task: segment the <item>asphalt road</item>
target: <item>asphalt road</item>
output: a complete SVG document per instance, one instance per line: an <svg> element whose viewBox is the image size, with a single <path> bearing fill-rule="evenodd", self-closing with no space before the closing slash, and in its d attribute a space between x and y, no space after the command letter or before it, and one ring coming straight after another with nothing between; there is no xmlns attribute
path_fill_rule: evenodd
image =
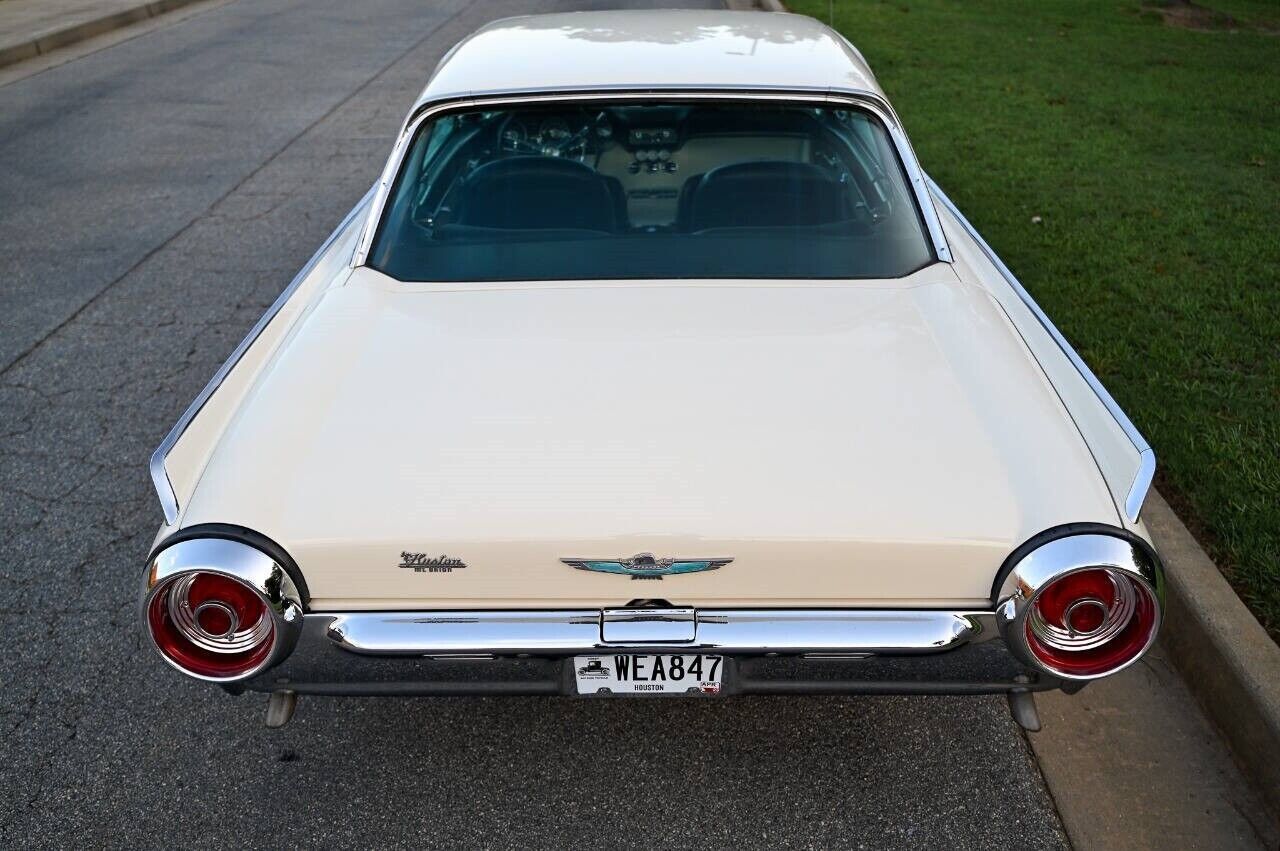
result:
<svg viewBox="0 0 1280 851"><path fill-rule="evenodd" d="M240 0L0 88L0 509L0 846L225 844L258 846L607 846L1064 847L1066 840L1029 748L999 698L770 698L688 702L543 699L302 700L293 723L279 732L264 729L262 696L233 697L170 672L142 642L135 607L143 560L161 515L145 470L148 453L238 340L376 176L404 111L443 51L486 19L527 11L605 6L587 2Z"/></svg>

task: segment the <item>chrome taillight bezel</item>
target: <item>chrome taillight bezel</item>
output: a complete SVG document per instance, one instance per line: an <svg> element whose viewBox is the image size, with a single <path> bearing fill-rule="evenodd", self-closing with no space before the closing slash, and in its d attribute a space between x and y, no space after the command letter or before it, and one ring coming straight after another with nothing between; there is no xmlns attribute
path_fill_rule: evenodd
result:
<svg viewBox="0 0 1280 851"><path fill-rule="evenodd" d="M997 620L1006 643L1013 654L1025 664L1058 679L1085 682L1112 675L1132 665L1148 651L1158 635L1163 616L1164 596L1163 570L1153 550L1148 546L1127 536L1100 531L1063 534L1040 543L1018 557L1009 570L1002 583L996 608ZM1066 577L1089 570L1104 570L1113 576L1131 583L1135 594L1146 595L1153 610L1151 624L1138 649L1121 663L1100 671L1083 674L1063 669L1045 660L1032 648L1029 633L1035 633L1036 603L1044 589ZM1074 648L1066 646L1056 648L1070 652L1091 650L1106 644L1086 637Z"/></svg>
<svg viewBox="0 0 1280 851"><path fill-rule="evenodd" d="M276 665L292 652L301 632L304 612L298 588L286 569L270 556L242 541L217 537L196 537L178 541L162 549L152 557L146 573L141 604L142 625L151 644L166 663L190 677L207 682L230 683L248 679ZM230 676L213 676L189 669L166 653L153 632L149 615L158 595L167 595L175 585L201 573L217 574L234 580L245 586L260 598L271 620L271 649L251 666Z"/></svg>

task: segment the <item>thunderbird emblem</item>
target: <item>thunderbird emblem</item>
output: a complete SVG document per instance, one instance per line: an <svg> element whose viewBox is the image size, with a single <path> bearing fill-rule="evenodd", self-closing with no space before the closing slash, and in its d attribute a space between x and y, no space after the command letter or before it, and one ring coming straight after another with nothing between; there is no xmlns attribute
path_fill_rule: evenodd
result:
<svg viewBox="0 0 1280 851"><path fill-rule="evenodd" d="M562 562L576 569L630 576L634 579L651 579L660 580L665 576L714 570L732 562L733 558L709 558L695 559L657 558L649 553L642 553L626 559L561 559Z"/></svg>

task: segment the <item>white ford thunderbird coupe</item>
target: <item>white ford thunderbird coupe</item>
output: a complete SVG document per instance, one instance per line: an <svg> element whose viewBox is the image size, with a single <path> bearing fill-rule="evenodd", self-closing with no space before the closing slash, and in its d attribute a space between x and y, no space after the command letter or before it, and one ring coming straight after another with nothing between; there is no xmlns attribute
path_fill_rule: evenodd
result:
<svg viewBox="0 0 1280 851"><path fill-rule="evenodd" d="M900 122L859 52L837 33L803 16L726 12L552 14L497 22L466 39L443 60L410 111L381 177L234 352L155 452L150 468L166 515L146 570L142 620L161 657L183 673L229 689L269 692L268 724L287 722L299 695L717 695L823 693L1006 693L1018 722L1035 729L1034 690L1073 689L1130 665L1154 642L1163 609L1162 569L1138 514L1155 470L1152 450L1077 354L917 162Z"/></svg>

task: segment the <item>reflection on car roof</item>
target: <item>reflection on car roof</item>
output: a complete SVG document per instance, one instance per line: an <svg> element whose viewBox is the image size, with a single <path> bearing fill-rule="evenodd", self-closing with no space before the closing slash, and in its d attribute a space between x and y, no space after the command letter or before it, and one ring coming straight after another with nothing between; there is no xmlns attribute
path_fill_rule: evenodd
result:
<svg viewBox="0 0 1280 851"><path fill-rule="evenodd" d="M651 11L584 12L528 16L497 21L469 36L442 61L417 103L475 94L507 92L647 88L741 88L868 91L883 95L864 59L844 38L819 22L806 16L723 11L665 10L658 15Z"/></svg>

